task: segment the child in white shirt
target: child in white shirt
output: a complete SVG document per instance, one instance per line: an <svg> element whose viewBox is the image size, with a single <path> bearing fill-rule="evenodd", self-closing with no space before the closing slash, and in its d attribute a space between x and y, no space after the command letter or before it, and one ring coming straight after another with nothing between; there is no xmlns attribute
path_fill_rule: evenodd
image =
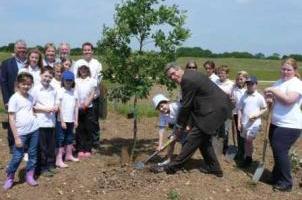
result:
<svg viewBox="0 0 302 200"><path fill-rule="evenodd" d="M33 76L27 72L23 72L17 75L16 82L16 87L17 91L11 97L8 103L9 123L15 140L15 144L13 150L13 154L11 159L6 170L7 178L3 187L5 191L13 187L14 180L14 176L22 160L24 153L24 146L27 145L28 149L29 159L26 165L26 181L29 185L34 186L39 185L34 179L34 172L36 167L37 157L37 149L39 134L39 128L38 123L35 116L33 112L34 99L29 93L33 83Z"/></svg>
<svg viewBox="0 0 302 200"><path fill-rule="evenodd" d="M49 66L45 66L45 67L41 69L41 82L34 87L32 91L32 94L35 100L34 109L36 113L39 126L39 139L38 168L39 172L44 176L50 177L54 175L55 171L54 169L55 167L55 128L56 112L58 111L58 107L56 105L56 96L57 92L50 84L53 76L53 72L54 72L53 68Z"/></svg>
<svg viewBox="0 0 302 200"><path fill-rule="evenodd" d="M234 84L229 78L228 80L229 72L229 67L226 65L220 65L217 70L219 79L216 81L216 85L227 94L230 99L231 99L231 95ZM231 128L232 124L231 119L227 119L224 124L220 127L219 126L218 135L219 137L223 138L223 154L225 154L227 150L228 146L228 141L229 133L231 130Z"/></svg>
<svg viewBox="0 0 302 200"><path fill-rule="evenodd" d="M161 150L163 147L163 141L165 129L168 127L173 128L175 124L179 109L181 105L179 102L170 102L170 100L162 94L157 94L152 99L155 109L159 110L160 113L159 118L159 143L157 149L157 150ZM168 164L171 160L172 158L175 145L175 142L174 142L170 144L167 155L168 156L167 160L161 163L158 164L160 165L164 165ZM183 144L185 143L186 139L186 135L184 132L177 140ZM177 137L174 135L172 135L172 137Z"/></svg>
<svg viewBox="0 0 302 200"><path fill-rule="evenodd" d="M57 104L59 107L58 127L56 135L57 135L57 142L58 152L56 158L56 167L64 168L69 166L63 162L63 153L66 146L66 155L65 160L69 161L68 160L76 162L79 161L77 158L74 158L72 153L74 136L73 132L73 128L77 128L78 124L78 97L77 93L74 88L75 86L75 78L73 73L69 71L64 71L62 75L62 88L58 93Z"/></svg>
<svg viewBox="0 0 302 200"><path fill-rule="evenodd" d="M247 167L251 165L252 161L253 145L253 141L260 130L261 126L261 115L266 112L267 108L266 102L264 98L261 94L257 92L257 78L252 76L248 78L246 82L247 86L247 90L241 99L239 104L238 115L238 127L241 131L241 136L245 138L245 159L243 163L238 166L243 167Z"/></svg>
<svg viewBox="0 0 302 200"><path fill-rule="evenodd" d="M93 106L92 104L97 86L97 82L95 79L91 78L89 66L83 65L78 68L77 77L75 81L76 83L76 90L78 95L79 109L79 125L76 131L76 149L78 152L78 156L81 160L81 158L90 157L92 149L93 143L93 133L96 131L93 123L94 117Z"/></svg>
<svg viewBox="0 0 302 200"><path fill-rule="evenodd" d="M231 96L232 100L235 105L235 109L233 111L233 117L232 130L235 131L236 135L238 148L238 151L235 158L237 161L244 160L244 139L245 138L241 137L240 132L241 130L238 129L238 123L237 125L238 119L238 114L239 104L242 97L245 94L246 90L246 85L245 83L248 77L248 73L245 71L239 71L236 76L236 82L232 90L232 92Z"/></svg>

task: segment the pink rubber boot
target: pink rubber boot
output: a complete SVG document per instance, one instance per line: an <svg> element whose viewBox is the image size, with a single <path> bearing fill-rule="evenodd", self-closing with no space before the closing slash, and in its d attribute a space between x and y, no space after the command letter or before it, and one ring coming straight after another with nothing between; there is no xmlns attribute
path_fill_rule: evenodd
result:
<svg viewBox="0 0 302 200"><path fill-rule="evenodd" d="M26 174L26 181L29 185L33 186L37 186L38 184L38 183L34 178L34 170L30 170L32 171L28 171Z"/></svg>
<svg viewBox="0 0 302 200"><path fill-rule="evenodd" d="M66 149L66 153L65 160L68 161L78 162L80 160L77 158L73 157L72 151L73 149L73 145L67 145Z"/></svg>
<svg viewBox="0 0 302 200"><path fill-rule="evenodd" d="M58 150L58 152L56 158L56 166L61 168L65 168L69 166L63 162L63 157L64 147L60 147Z"/></svg>
<svg viewBox="0 0 302 200"><path fill-rule="evenodd" d="M5 190L10 190L8 189L12 188L14 181L14 173L12 174L7 174L7 178L3 186L4 191Z"/></svg>

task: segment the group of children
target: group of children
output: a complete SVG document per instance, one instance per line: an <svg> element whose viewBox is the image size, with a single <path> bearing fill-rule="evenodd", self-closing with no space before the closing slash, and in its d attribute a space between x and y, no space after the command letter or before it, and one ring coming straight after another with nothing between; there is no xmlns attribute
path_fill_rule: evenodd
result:
<svg viewBox="0 0 302 200"><path fill-rule="evenodd" d="M214 61L206 61L204 64L204 68L209 78L223 91L227 94L234 104L233 117L227 120L222 126L218 128L217 133L218 137L223 137L223 153L226 154L228 147L228 141L229 133L234 125L233 130L236 130L238 146L238 152L235 158L238 161L239 167L248 167L252 163L253 145L253 141L261 129L261 117L267 110L267 105L265 99L257 90L257 86L258 82L256 76L249 76L246 71L239 71L236 76L235 83L228 78L229 72L228 66L222 65L216 69ZM158 94L153 97L153 103L156 109L160 111L159 120L159 140L157 149L160 150L163 144L163 133L168 124L174 124L176 120L178 111L181 106L181 102L172 102L162 94ZM197 70L198 68L196 62L192 61L189 61L186 66L186 70ZM171 161L174 147L173 143L172 151L168 151L168 160L158 164L160 165L167 164ZM188 127L187 132L191 129Z"/></svg>
<svg viewBox="0 0 302 200"><path fill-rule="evenodd" d="M95 117L92 108L92 102L97 89L97 81L90 77L90 68L85 65L79 67L76 75L71 70L71 65L64 65L64 63L58 63L53 66L39 66L41 61L41 54L36 50L31 50L28 57L29 65L18 73L16 81L16 92L10 99L8 105L9 122L12 130L15 142L12 157L6 170L7 178L3 186L6 191L13 186L15 173L21 162L26 150L28 154L28 160L26 166L26 181L29 185L34 186L39 185L34 177L39 174L47 176L53 176L56 172L55 167L64 168L69 167L64 161L70 161L75 162L90 157L93 145L92 132L91 118ZM76 132L74 139L74 128ZM74 152L78 153L76 158Z"/></svg>

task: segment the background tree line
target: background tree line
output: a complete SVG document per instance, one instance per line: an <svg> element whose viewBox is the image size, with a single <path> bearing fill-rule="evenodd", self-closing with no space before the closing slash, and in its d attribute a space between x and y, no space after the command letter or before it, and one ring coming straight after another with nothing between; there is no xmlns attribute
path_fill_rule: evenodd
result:
<svg viewBox="0 0 302 200"><path fill-rule="evenodd" d="M203 49L199 47L181 47L176 50L176 57L194 57L215 58L248 58L261 59L278 60L283 59L287 57L291 57L297 60L298 61L302 61L302 54L299 54L281 55L277 53L274 53L271 55L266 56L262 53L261 52L254 54L247 52L241 52L235 51L233 52L215 53L207 49ZM0 52L11 52L11 54L14 50L14 43L8 43L8 45L4 45L0 47ZM81 55L82 51L80 47L76 47L71 49L71 55ZM37 45L36 48L43 52L44 50L43 46Z"/></svg>
<svg viewBox="0 0 302 200"><path fill-rule="evenodd" d="M298 54L283 55L283 56L277 53L273 53L272 55L266 56L263 53L259 52L261 53L252 54L248 52L240 52L236 51L232 52L216 53L214 53L207 49L203 49L199 47L181 47L176 50L176 56L179 57L197 57L216 58L246 58L263 59L278 60L283 59L287 57L291 57L299 61L302 61L302 55Z"/></svg>
<svg viewBox="0 0 302 200"><path fill-rule="evenodd" d="M1 46L0 48L0 52L8 52L13 53L14 51L14 43L8 43L8 45ZM78 47L76 48L72 48L71 51L71 55L81 55L82 53L82 49ZM33 48L37 48L42 52L44 52L44 47L40 45L36 45L38 46L34 46Z"/></svg>

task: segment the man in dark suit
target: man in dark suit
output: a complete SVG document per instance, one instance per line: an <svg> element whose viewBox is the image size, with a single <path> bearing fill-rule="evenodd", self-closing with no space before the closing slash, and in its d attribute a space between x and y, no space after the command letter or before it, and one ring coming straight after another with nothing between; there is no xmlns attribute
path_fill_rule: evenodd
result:
<svg viewBox="0 0 302 200"><path fill-rule="evenodd" d="M163 170L164 170L168 173L172 174L179 170L182 166L193 154L198 147L200 149L205 161L206 167L200 168L201 172L217 175L215 176L222 177L223 173L213 148L211 140L213 135L217 134L217 130L231 114L233 106L224 92L215 85L209 78L197 71L189 70L184 71L180 67L173 63L171 63L166 66L165 70L166 74L170 79L178 84L180 84L182 93L182 106L180 109L176 122L176 136L184 130L188 122L188 119L191 118L192 131L188 135L187 140L180 153L176 158L176 159L161 169L159 167L151 168L151 171L157 172Z"/></svg>
<svg viewBox="0 0 302 200"><path fill-rule="evenodd" d="M26 56L27 46L24 40L19 40L15 42L14 52L14 56L8 59L3 61L1 65L1 70L0 79L2 95L4 105L6 110L7 110L7 105L10 97L14 94L15 90L15 82L19 69L23 68L25 64L26 60ZM14 139L13 135L9 126L8 127L8 142L11 153L14 143Z"/></svg>

